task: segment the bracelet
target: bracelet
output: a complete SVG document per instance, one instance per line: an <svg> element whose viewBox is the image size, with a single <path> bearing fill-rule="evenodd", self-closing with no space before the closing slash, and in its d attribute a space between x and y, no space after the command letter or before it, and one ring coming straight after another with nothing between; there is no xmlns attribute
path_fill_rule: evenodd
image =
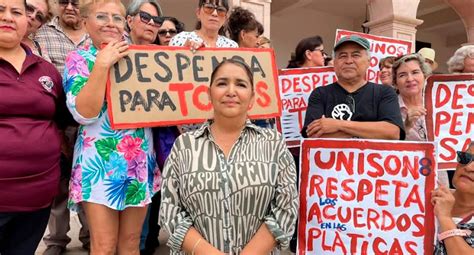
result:
<svg viewBox="0 0 474 255"><path fill-rule="evenodd" d="M453 229L449 230L448 230L439 234L438 233L438 237L439 241L442 241L447 238L455 236L459 236L464 237L469 236L472 232L471 230Z"/></svg>
<svg viewBox="0 0 474 255"><path fill-rule="evenodd" d="M197 240L193 247L192 252L191 254L194 255L195 254L195 250L198 245L202 239L203 238L199 238L198 241Z"/></svg>

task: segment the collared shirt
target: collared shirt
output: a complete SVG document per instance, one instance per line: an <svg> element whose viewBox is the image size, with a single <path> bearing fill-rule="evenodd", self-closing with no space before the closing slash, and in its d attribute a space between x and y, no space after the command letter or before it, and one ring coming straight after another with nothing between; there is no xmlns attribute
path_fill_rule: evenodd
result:
<svg viewBox="0 0 474 255"><path fill-rule="evenodd" d="M405 130L406 134L406 140L413 141L427 141L427 135L425 121L425 116L421 116L421 117L417 119L412 128L408 129ZM399 95L398 98L401 113L403 122L405 123L408 113L408 109L401 95Z"/></svg>
<svg viewBox="0 0 474 255"><path fill-rule="evenodd" d="M210 131L210 122L205 123L197 130L182 134L176 141L164 167L162 189L162 198L160 216L160 225L166 229L170 235L168 244L171 248L171 254L184 254L181 248L184 237L191 226L201 233L204 239L222 252L238 255L255 234L262 224L266 224L272 233L280 249L288 245L294 231L298 208L298 194L296 184L296 173L293 158L286 146L281 134L274 130L257 127L248 120L246 125L231 150L227 158L215 142Z"/></svg>
<svg viewBox="0 0 474 255"><path fill-rule="evenodd" d="M52 62L59 71L62 76L63 74L66 56L72 51L79 47L84 45L88 38L87 34L83 36L83 37L78 44L75 44L67 35L62 28L59 23L59 17L55 16L49 23L42 26L37 32L35 38L40 44L45 47Z"/></svg>
<svg viewBox="0 0 474 255"><path fill-rule="evenodd" d="M27 46L22 44L26 57L19 72L7 61L0 57L0 212L21 212L38 210L49 206L57 193L59 180L60 140L58 127L64 128L68 117L60 75L54 66L40 57L33 54Z"/></svg>

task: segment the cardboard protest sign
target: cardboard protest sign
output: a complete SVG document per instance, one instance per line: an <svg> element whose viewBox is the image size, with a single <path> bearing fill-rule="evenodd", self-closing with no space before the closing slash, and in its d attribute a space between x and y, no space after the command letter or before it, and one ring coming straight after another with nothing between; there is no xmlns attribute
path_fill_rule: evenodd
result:
<svg viewBox="0 0 474 255"><path fill-rule="evenodd" d="M430 201L430 192L435 188L436 167L434 143L424 142L412 142L338 139L317 139L302 141L302 160L300 180L300 208L298 232L298 254L420 254L433 254L434 222L433 207Z"/></svg>
<svg viewBox="0 0 474 255"><path fill-rule="evenodd" d="M378 66L381 59L385 57L392 56L398 56L408 54L412 52L412 43L408 41L386 37L373 35L351 31L338 29L336 32L336 42L341 38L346 36L353 35L357 35L361 37L365 38L370 42L371 46L370 52L371 54L370 65L369 69L367 73L367 80L376 83L380 83L379 75L380 71Z"/></svg>
<svg viewBox="0 0 474 255"><path fill-rule="evenodd" d="M425 90L425 104L427 111L427 115L426 119L428 140L437 142L439 145L438 161L440 169L453 169L457 166L456 155L456 151L466 151L474 136L474 74L462 74L457 75L433 75L428 78Z"/></svg>
<svg viewBox="0 0 474 255"><path fill-rule="evenodd" d="M122 59L111 68L107 86L107 95L108 109L113 129L176 125L183 124L200 123L211 117L212 107L207 93L212 71L222 60L231 58L247 63L254 75L255 102L249 113L250 118L271 118L281 115L281 103L277 86L277 71L273 49L202 48L194 54L187 48L181 47L173 47L130 45L129 50L129 55Z"/></svg>
<svg viewBox="0 0 474 255"><path fill-rule="evenodd" d="M282 102L282 116L278 119L277 124L278 129L283 135L289 147L298 147L302 138L300 132L304 123L308 99L312 91L316 88L322 86L327 85L336 81L336 77L332 67L323 67L321 68L310 68L284 69L280 70L278 78L279 89Z"/></svg>

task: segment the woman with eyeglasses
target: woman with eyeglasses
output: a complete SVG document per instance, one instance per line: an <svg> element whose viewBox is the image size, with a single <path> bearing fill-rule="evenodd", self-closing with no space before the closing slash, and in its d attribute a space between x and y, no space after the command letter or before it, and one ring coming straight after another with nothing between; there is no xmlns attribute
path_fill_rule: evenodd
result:
<svg viewBox="0 0 474 255"><path fill-rule="evenodd" d="M156 0L133 0L129 5L127 9L127 25L130 38L132 44L143 45L152 44L157 36L158 30L163 24L162 12L160 6Z"/></svg>
<svg viewBox="0 0 474 255"><path fill-rule="evenodd" d="M28 19L28 25L27 32L23 38L22 42L32 49L33 53L43 58L49 62L51 61L44 46L43 48L38 41L34 39L35 34L37 30L51 18L49 2L48 0L26 0L26 12Z"/></svg>
<svg viewBox="0 0 474 255"><path fill-rule="evenodd" d="M189 32L182 32L175 36L170 42L169 46L181 46L190 47L192 51L194 51L201 47L228 47L237 48L238 44L234 41L222 35L224 32L224 25L227 20L227 16L229 9L229 5L228 0L199 0L199 4L196 10L196 15L198 20L195 31Z"/></svg>
<svg viewBox="0 0 474 255"><path fill-rule="evenodd" d="M173 17L165 17L167 16L163 17L163 23L161 27L160 27L158 31L158 35L155 41L155 44L160 45L168 46L172 38L178 34L184 31L184 23Z"/></svg>
<svg viewBox="0 0 474 255"><path fill-rule="evenodd" d="M318 67L322 67L325 63L325 59L327 56L324 51L324 47L322 37L318 35L316 36L310 37L302 39L297 45L294 54L291 58L286 68Z"/></svg>
<svg viewBox="0 0 474 255"><path fill-rule="evenodd" d="M431 201L434 206L434 212L439 224L439 229L438 240L434 254L439 255L474 254L474 142L471 143L465 152L457 151L457 159L458 163L454 174L453 183L456 189L452 191L445 186L440 186L431 192Z"/></svg>
<svg viewBox="0 0 474 255"><path fill-rule="evenodd" d="M66 108L64 92L62 87L61 76L53 65L37 55L26 45L21 42L28 30L28 17L25 0L0 0L0 136L0 254L4 255L25 254L34 254L47 226L53 199L58 192L58 188L60 177L60 163L61 147L60 130L65 128L71 119Z"/></svg>
<svg viewBox="0 0 474 255"><path fill-rule="evenodd" d="M74 151L73 162L69 192L69 207L73 210L77 210L77 206L80 202L86 214L91 234L91 254L139 254L140 235L147 209L153 195L159 188L159 172L156 166L151 130L142 128L117 130L111 129L105 98L107 75L109 68L120 59L128 54L128 44L123 39L125 24L125 9L120 0L88 0L80 4L80 12L84 17L85 26L91 40L92 44L80 48L70 53L66 60L64 82L68 107L73 116L80 125Z"/></svg>

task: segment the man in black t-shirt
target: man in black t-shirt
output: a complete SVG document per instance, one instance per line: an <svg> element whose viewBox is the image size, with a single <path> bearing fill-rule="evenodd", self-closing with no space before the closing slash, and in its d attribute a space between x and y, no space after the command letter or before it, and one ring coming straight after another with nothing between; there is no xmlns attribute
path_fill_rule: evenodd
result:
<svg viewBox="0 0 474 255"><path fill-rule="evenodd" d="M367 82L365 78L370 59L370 43L364 38L354 35L341 38L334 47L334 68L338 81L332 84L315 89L310 95L302 135L306 137L316 138L320 137L327 138L344 138L355 137L364 138L401 140L405 139L405 134L396 93L390 87Z"/></svg>

